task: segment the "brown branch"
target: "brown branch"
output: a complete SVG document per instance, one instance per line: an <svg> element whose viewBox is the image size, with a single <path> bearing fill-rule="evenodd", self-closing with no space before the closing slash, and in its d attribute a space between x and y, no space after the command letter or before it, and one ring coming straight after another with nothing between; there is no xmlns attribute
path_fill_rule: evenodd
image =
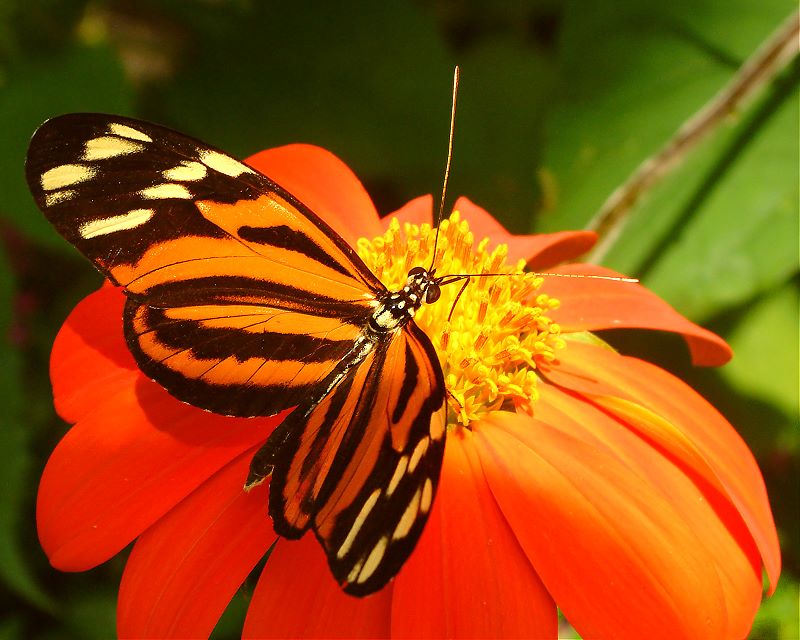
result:
<svg viewBox="0 0 800 640"><path fill-rule="evenodd" d="M600 262L620 234L637 202L661 179L677 166L701 141L718 128L727 117L739 110L777 75L800 51L800 10L790 16L742 65L728 84L697 112L687 120L658 152L641 163L621 186L617 188L603 204L590 222L588 228L597 232L601 239L588 258L589 262Z"/></svg>

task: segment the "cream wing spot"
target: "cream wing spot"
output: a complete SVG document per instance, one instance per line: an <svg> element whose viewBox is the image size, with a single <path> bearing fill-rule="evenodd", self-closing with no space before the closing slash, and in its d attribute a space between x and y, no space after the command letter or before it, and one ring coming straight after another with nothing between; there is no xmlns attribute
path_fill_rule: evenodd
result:
<svg viewBox="0 0 800 640"><path fill-rule="evenodd" d="M337 558L341 559L345 557L349 551L355 539L369 514L380 496L382 491L379 487L368 497L361 509L344 541L337 552Z"/></svg>
<svg viewBox="0 0 800 640"><path fill-rule="evenodd" d="M407 536L417 518L420 509L421 491L422 490L418 489L407 506L393 533L392 540L398 540Z"/></svg>
<svg viewBox="0 0 800 640"><path fill-rule="evenodd" d="M83 160L90 161L107 159L139 152L144 150L145 146L141 143L113 136L102 136L97 138L91 139L86 142L83 156Z"/></svg>
<svg viewBox="0 0 800 640"><path fill-rule="evenodd" d="M88 239L138 227L146 223L151 219L155 212L153 209L137 209L124 214L107 218L93 220L82 224L79 228L79 233L84 239Z"/></svg>
<svg viewBox="0 0 800 640"><path fill-rule="evenodd" d="M67 189L45 194L45 205L49 207L70 199L77 195L77 191Z"/></svg>
<svg viewBox="0 0 800 640"><path fill-rule="evenodd" d="M398 462L397 466L387 488L386 493L387 497L392 495L405 473L408 466L408 456L402 456Z"/></svg>
<svg viewBox="0 0 800 640"><path fill-rule="evenodd" d="M381 562L385 554L389 540L388 536L383 536L378 542L367 557L357 577L356 582L361 583L365 582L374 574Z"/></svg>
<svg viewBox="0 0 800 640"><path fill-rule="evenodd" d="M408 466L408 473L413 473L426 451L430 442L430 438L425 437L418 442L410 458Z"/></svg>
<svg viewBox="0 0 800 640"><path fill-rule="evenodd" d="M227 155L215 151L205 150L200 150L200 161L210 168L229 176L236 177L244 173L254 173L254 171L239 161Z"/></svg>
<svg viewBox="0 0 800 640"><path fill-rule="evenodd" d="M187 162L162 172L162 175L166 180L191 182L200 180L206 177L208 169L205 165L199 162L191 161Z"/></svg>
<svg viewBox="0 0 800 640"><path fill-rule="evenodd" d="M111 134L131 139L147 142L153 142L152 138L146 134L129 126L119 123L110 123L108 129Z"/></svg>
<svg viewBox="0 0 800 640"><path fill-rule="evenodd" d="M140 190L138 193L142 198L149 199L191 199L193 194L183 185L172 183L165 183Z"/></svg>
<svg viewBox="0 0 800 640"><path fill-rule="evenodd" d="M422 493L420 503L420 509L423 513L427 513L429 510L432 502L433 496L433 486L432 482L430 478L426 478L425 482L422 489Z"/></svg>
<svg viewBox="0 0 800 640"><path fill-rule="evenodd" d="M430 438L436 441L440 440L445 433L446 429L444 417L441 412L437 412L432 417L429 429Z"/></svg>
<svg viewBox="0 0 800 640"><path fill-rule="evenodd" d="M360 558L355 564L348 575L346 579L346 583L351 583L355 582L358 577L360 571L364 564L364 558Z"/></svg>
<svg viewBox="0 0 800 640"><path fill-rule="evenodd" d="M53 168L45 172L41 176L41 185L43 190L47 191L51 191L65 187L75 185L91 179L97 174L97 169L91 166L78 164L65 164Z"/></svg>

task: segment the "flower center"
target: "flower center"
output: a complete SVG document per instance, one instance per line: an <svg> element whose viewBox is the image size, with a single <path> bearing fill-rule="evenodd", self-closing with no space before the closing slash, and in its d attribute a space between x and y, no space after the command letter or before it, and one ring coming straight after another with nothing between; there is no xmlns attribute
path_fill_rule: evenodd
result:
<svg viewBox="0 0 800 640"><path fill-rule="evenodd" d="M488 237L476 242L467 222L456 212L441 223L434 265L437 276L491 273L509 275L472 277L456 302L463 280L443 287L441 298L433 305L422 305L413 319L432 340L444 372L449 404L448 423L466 425L493 410L518 408L530 413L537 398L537 361L554 359L556 350L565 347L559 328L546 314L559 306L558 300L538 291L544 278L531 273L523 273L525 260L507 265L508 246L501 243L490 250ZM405 285L409 269L416 266L430 266L436 231L429 225L401 224L393 218L387 232L372 240L361 238L356 246L360 257L389 290L398 291Z"/></svg>

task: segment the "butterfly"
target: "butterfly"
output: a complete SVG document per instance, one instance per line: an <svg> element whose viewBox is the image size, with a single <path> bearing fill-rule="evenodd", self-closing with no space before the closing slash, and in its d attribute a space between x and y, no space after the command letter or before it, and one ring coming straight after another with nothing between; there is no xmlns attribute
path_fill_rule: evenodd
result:
<svg viewBox="0 0 800 640"><path fill-rule="evenodd" d="M377 591L396 575L415 547L431 511L442 464L446 432L445 384L442 369L430 339L413 321L422 303L435 303L446 280L432 268L414 267L401 290L389 292L345 241L305 205L265 175L221 151L162 126L114 115L68 114L47 121L34 133L27 156L26 177L35 201L53 226L126 295L123 317L124 338L141 371L183 402L230 417L270 416L295 406L253 458L245 489L270 478L268 511L277 534L295 540L312 529L326 554L331 573L347 593L361 596Z"/></svg>

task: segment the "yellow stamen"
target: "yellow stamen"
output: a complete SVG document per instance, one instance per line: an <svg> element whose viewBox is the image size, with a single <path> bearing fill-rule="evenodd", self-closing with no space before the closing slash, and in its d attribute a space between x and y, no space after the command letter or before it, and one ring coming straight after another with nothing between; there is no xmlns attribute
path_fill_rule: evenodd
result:
<svg viewBox="0 0 800 640"><path fill-rule="evenodd" d="M509 275L493 276L479 275L471 279L453 310L453 303L462 283L443 287L440 301L431 305L422 305L413 319L430 337L437 350L445 376L449 405L448 423L467 425L490 411L506 409L531 413L538 397L536 368L537 362L552 361L565 344L558 325L550 320L548 313L559 306L559 301L539 291L544 278L524 271L525 263L507 264L508 246L504 244L490 247L488 238L476 240L467 222L455 211L450 218L442 221L435 263L436 275L500 273ZM357 246L359 255L389 290L398 291L405 285L408 271L414 266L430 266L435 232L428 224L414 225L392 219L386 234L372 240L360 239Z"/></svg>

